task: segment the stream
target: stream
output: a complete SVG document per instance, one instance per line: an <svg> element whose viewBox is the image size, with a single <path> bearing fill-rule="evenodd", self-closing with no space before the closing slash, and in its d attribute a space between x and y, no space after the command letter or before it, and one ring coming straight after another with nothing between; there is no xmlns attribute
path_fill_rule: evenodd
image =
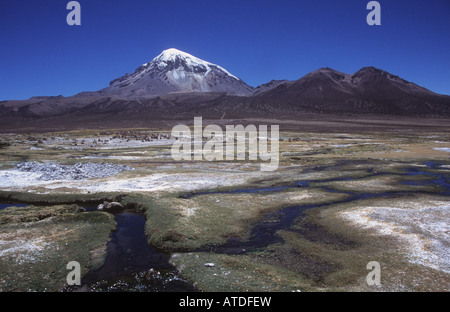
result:
<svg viewBox="0 0 450 312"><path fill-rule="evenodd" d="M20 204L8 202L0 202L0 210L2 210L8 207L14 206L19 207L25 207L29 205L25 204Z"/></svg>
<svg viewBox="0 0 450 312"><path fill-rule="evenodd" d="M126 210L122 212L114 213L117 224L116 230L112 234L107 246L107 255L103 266L97 270L92 270L82 277L82 283L81 288L76 288L77 290L86 291L105 291L109 292L113 291L150 292L189 292L198 291L193 285L179 277L176 268L169 263L170 255L154 248L149 245L145 233L145 219L144 215L132 210ZM95 211L97 207L85 207L86 211Z"/></svg>
<svg viewBox="0 0 450 312"><path fill-rule="evenodd" d="M364 193L343 191L339 191L326 187L320 187L320 189L330 192L335 192L350 195L346 198L341 200L319 204L299 205L289 206L275 212L266 214L259 222L254 225L248 239L244 241L234 238L229 238L225 244L219 245L208 245L201 248L200 251L206 251L229 254L242 254L283 241L276 233L281 230L288 230L292 231L291 226L294 221L303 216L306 210L350 202L360 200L372 198L384 198L397 195L419 193L415 191L398 191L375 193ZM403 181L399 183L406 185L425 186L435 185L441 187L443 191L431 194L446 196L450 196L450 180L444 174L428 172L419 167L412 167L407 169L407 173L401 173L396 175L408 177L414 176L421 177L426 176L431 179L422 179ZM215 192L206 192L190 193L182 195L181 198L190 198L201 195L212 194L249 193L274 192L281 191L289 188L308 187L311 182L331 182L356 180L348 177L336 178L321 179L306 181L299 181L293 184L278 186L260 188L238 189L229 191ZM303 231L300 233L309 239L336 244L352 245L354 242L347 241L311 224L306 224L307 231ZM438 169L441 165L432 161L423 163L430 169ZM386 175L392 173L378 172L371 171L373 172L364 178Z"/></svg>
<svg viewBox="0 0 450 312"><path fill-rule="evenodd" d="M169 263L170 255L154 248L149 245L145 234L145 215L132 210L126 210L118 213L114 213L117 224L117 228L112 234L107 246L107 254L104 265L100 269L89 271L82 279L82 286L67 288L63 291L150 291L154 292L185 291L199 291L192 284L178 276L176 268ZM205 246L196 251L205 251L232 254L241 254L263 248L274 243L281 242L281 238L275 233L280 230L288 230L292 231L291 226L296 219L303 216L304 212L309 209L344 203L368 198L383 197L417 192L407 191L400 191L380 193L362 193L338 191L325 187L321 188L328 192L338 192L348 194L347 198L333 202L318 204L289 206L278 211L267 214L257 223L253 227L249 239L244 241L231 237L225 244ZM432 194L450 196L450 185L449 178L443 174L424 171L419 167L411 167L404 173L398 174L409 177L417 175L418 180L409 180L400 183L407 185L433 185L440 186L444 191ZM304 181L278 186L259 188L237 189L228 191L212 192L185 193L181 198L189 198L206 194L279 192L288 188L309 187L309 183L354 180L354 178L342 178L322 179ZM308 225L302 233L306 238L341 244L351 245L353 242L345 241L312 225ZM23 204L9 203L0 203L0 210L10 206L27 206ZM440 165L433 162L425 162L426 168L437 169ZM381 172L372 172L367 177L388 174ZM96 210L96 206L84 206L87 212ZM430 179L420 179L425 175Z"/></svg>

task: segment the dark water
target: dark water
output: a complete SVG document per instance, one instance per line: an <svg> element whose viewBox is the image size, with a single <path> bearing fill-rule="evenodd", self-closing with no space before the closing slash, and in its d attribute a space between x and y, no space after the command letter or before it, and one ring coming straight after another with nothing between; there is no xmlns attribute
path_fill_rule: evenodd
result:
<svg viewBox="0 0 450 312"><path fill-rule="evenodd" d="M82 286L74 288L67 288L65 291L181 291L198 291L195 287L178 276L175 268L168 263L170 255L155 249L148 244L145 232L145 217L141 214L130 210L114 214L117 222L117 228L112 234L107 247L107 254L104 265L100 269L88 272L82 279ZM301 218L306 210L363 199L379 197L384 197L417 192L362 193L337 191L330 188L322 187L324 191L346 193L349 197L342 200L322 204L290 206L264 216L261 221L254 225L249 239L244 241L232 237L223 246L211 245L203 247L197 251L207 251L231 254L240 254L266 247L271 244L281 242L281 238L275 233L280 230L290 230L294 220ZM413 167L406 170L403 174L409 180L401 182L406 185L431 185L440 186L443 191L432 193L450 197L450 182L447 175L426 171L422 168ZM247 193L278 192L288 188L309 187L310 182L327 182L351 180L355 178L340 178L304 181L278 186L259 188L236 189L232 191L188 193L180 197L187 198L208 194L227 193ZM321 241L351 245L352 242L342 241L322 229L310 225L302 234L309 239L316 239ZM0 210L10 206L27 206L22 204L10 203L0 203ZM425 162L426 168L437 169L441 166L434 162ZM88 212L96 210L96 206L84 206ZM368 177L386 174L382 172L372 172ZM410 178L417 175L417 181ZM324 168L313 168L319 171ZM421 179L424 175L427 179Z"/></svg>
<svg viewBox="0 0 450 312"><path fill-rule="evenodd" d="M145 232L145 218L143 214L128 210L114 214L117 225L116 230L112 233L107 246L107 254L104 265L97 270L90 271L81 278L81 286L68 286L62 291L94 291L98 292L105 291L111 292L116 291L142 292L147 291L158 292L162 291L167 292L192 292L198 290L188 282L179 277L176 268L169 263L170 255L155 249L148 244ZM29 206L25 204L8 202L10 203L0 203L0 210L11 206L22 207ZM87 213L97 210L95 205L83 205Z"/></svg>
<svg viewBox="0 0 450 312"><path fill-rule="evenodd" d="M342 200L320 204L290 206L275 212L265 215L262 220L255 225L252 230L249 239L244 241L234 238L230 238L226 243L219 246L215 245L209 245L202 248L203 251L207 251L231 254L241 254L271 245L282 241L282 239L275 233L280 230L288 230L293 231L291 227L294 221L303 216L305 211L309 209L323 207L338 204L349 203L353 201L372 198L387 198L391 196L396 196L404 194L427 193L427 192L402 191L396 192L372 193L345 192L326 187L320 187L325 191L330 192L347 194L350 196ZM450 196L450 185L449 176L444 174L428 172L420 168L413 167L406 170L402 175L408 177L408 181L400 182L406 185L431 185L440 187L443 191L431 193L443 196ZM228 193L250 193L271 192L294 187L308 187L311 182L329 182L353 180L358 180L354 178L343 177L345 178L335 178L306 181L300 181L291 185L267 188L242 189L220 192L216 192L221 194ZM303 231L302 235L325 242L328 241L335 244L353 245L353 242L345 241L323 230L314 225L310 224L306 226L309 232L314 232L313 236L307 231ZM195 196L207 194L213 194L214 192L205 192L201 193L190 193L182 198L189 198ZM425 164L428 168L435 169L439 168L440 164L433 162L426 162ZM389 174L391 173L377 172L369 175L365 177L371 177ZM410 178L417 175L417 181ZM421 179L421 177L427 177L428 179Z"/></svg>
<svg viewBox="0 0 450 312"><path fill-rule="evenodd" d="M281 237L277 236L277 231L284 230L294 231L291 228L294 221L300 217L304 216L305 211L314 208L318 208L338 204L376 197L384 197L391 196L391 193L366 194L355 194L343 200L319 204L300 205L290 206L275 212L265 215L262 220L253 227L249 238L244 241L234 238L230 238L225 244L219 245L210 245L206 246L201 250L229 254L242 254L262 248L282 241ZM336 237L322 229L317 228L315 225L309 225L310 229L314 226L316 231L320 231L318 234L318 240L322 241L326 240L335 244L340 243L347 245L353 244L353 242L348 242L344 241L340 238ZM303 233L306 237L309 233Z"/></svg>
<svg viewBox="0 0 450 312"><path fill-rule="evenodd" d="M145 232L145 218L142 214L131 211L125 211L114 215L117 223L117 228L112 234L107 246L107 254L104 265L100 269L88 272L82 279L82 285L81 290L88 291L195 291L197 290L189 283L180 278L177 274L176 268L169 264L169 255L155 249L148 244ZM88 211L92 209L87 208Z"/></svg>
<svg viewBox="0 0 450 312"><path fill-rule="evenodd" d="M408 168L407 176L412 177L416 176L419 179L415 180L404 181L401 183L406 185L425 186L437 186L442 188L444 190L441 192L439 192L439 195L450 196L450 182L449 175L445 175L440 173L423 171L423 168L418 167ZM424 163L428 168L433 169L439 169L442 165L432 161L429 161ZM427 177L427 179L420 179L420 177Z"/></svg>
<svg viewBox="0 0 450 312"><path fill-rule="evenodd" d="M8 207L14 206L17 207L24 207L29 205L24 204L8 203L0 203L0 210L2 210Z"/></svg>

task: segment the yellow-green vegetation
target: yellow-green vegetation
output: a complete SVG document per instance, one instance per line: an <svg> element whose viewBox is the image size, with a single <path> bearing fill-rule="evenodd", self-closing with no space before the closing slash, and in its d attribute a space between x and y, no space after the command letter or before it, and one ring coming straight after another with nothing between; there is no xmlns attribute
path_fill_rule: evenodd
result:
<svg viewBox="0 0 450 312"><path fill-rule="evenodd" d="M216 292L259 292L263 291L272 292L307 291L314 289L309 286L310 282L300 274L280 267L255 261L255 258L251 256L233 256L221 254L205 253L187 253L177 254L172 255L171 263L179 267L179 270L183 276L195 282L196 286L205 291ZM207 264L215 264L212 266Z"/></svg>
<svg viewBox="0 0 450 312"><path fill-rule="evenodd" d="M170 154L170 140L160 140L160 136L167 138L169 131L150 129L125 129L121 130L85 130L68 132L8 135L0 135L0 170L11 170L21 161L50 162L67 165L83 162L105 162L130 166L136 169L112 176L82 180L52 181L48 185L35 179L28 184L0 183L0 198L13 202L46 205L51 207L8 208L0 213L0 242L21 242L36 254L7 245L1 245L0 290L57 290L65 280L67 262L77 260L83 267L83 272L101 263L105 244L114 225L113 216L98 212L81 213L68 203L97 205L105 201L118 201L128 208L138 208L146 214L146 234L150 244L167 251L177 251L172 260L185 277L197 284L204 291L307 291L414 290L437 291L448 290L449 278L442 270L411 261L410 246L402 235L411 232L432 242L432 235L416 230L427 224L428 218L407 214L405 204L420 210L417 205L436 207L435 201L448 202L448 198L438 195L444 189L434 183L435 173L447 178L450 173L449 146L449 133L415 132L327 133L282 132L280 138L280 165L276 172L261 172L258 162L244 161L174 161ZM291 227L277 232L280 241L244 255L230 255L201 252L196 250L206 245L219 245L231 238L247 241L252 227L266 215L290 205L325 204L307 211L306 217L297 219ZM369 287L365 281L368 271L365 267L369 261L378 261L382 267L382 287ZM380 197L338 204L349 197L348 193L394 193L396 197ZM300 181L309 183L272 192L238 193L224 192L239 189L291 186ZM391 231L386 235L355 221L352 217L390 229L386 224L396 224L397 228L408 227L402 231ZM427 174L406 175L412 167ZM444 165L438 168L425 165L426 160ZM189 197L185 195L202 191L216 192ZM408 220L416 224L397 223L398 220ZM432 253L431 243L423 245ZM430 213L440 217L440 209Z"/></svg>
<svg viewBox="0 0 450 312"><path fill-rule="evenodd" d="M347 192L381 193L386 192L441 192L445 190L441 187L433 184L415 185L407 184L407 182L432 182L433 177L427 176L406 176L398 175L385 174L381 175L377 175L351 180L324 182L314 182L309 185L316 187L327 187L336 190Z"/></svg>
<svg viewBox="0 0 450 312"><path fill-rule="evenodd" d="M337 265L339 269L325 276L322 284L342 290L374 290L366 283L365 278L368 272L366 266L369 261L378 261L382 267L382 284L378 290L391 291L441 291L447 289L450 281L450 274L446 272L445 263L440 266L432 263L436 256L442 257L440 247L441 243L445 246L448 242L441 232L442 228L442 221L449 217L442 214L449 208L448 198L444 197L425 195L409 196L389 198L370 199L331 206L324 209L313 209L309 211L306 218L297 221L293 227L294 230L307 229L310 224L322 228L336 236L354 243L348 246L339 246L339 244L327 244L320 240L310 240L307 235L302 235L295 232L287 231L280 233L288 246L303 254ZM368 214L360 214L365 210L369 210Z"/></svg>
<svg viewBox="0 0 450 312"><path fill-rule="evenodd" d="M107 244L111 231L115 229L114 215L102 212L84 212L80 206L74 205L62 205L45 207L30 206L24 207L9 207L0 211L0 291L57 291L66 285L66 278L69 271L66 267L70 261L78 261L81 266L81 274L85 274L88 269L98 268L103 264Z"/></svg>
<svg viewBox="0 0 450 312"><path fill-rule="evenodd" d="M149 243L160 248L168 250L191 250L207 244L222 244L230 237L238 237L244 240L248 235L252 225L259 220L266 213L275 211L287 206L325 203L345 198L348 195L335 193L331 194L321 190L296 188L284 191L269 193L219 193L200 195L189 198L181 198L174 196L169 196L158 198L147 204L146 215L147 219L146 228Z"/></svg>
<svg viewBox="0 0 450 312"><path fill-rule="evenodd" d="M425 257L432 262L439 251L432 250L434 239L442 239L440 235L434 236L419 226L422 225L434 227L441 221L443 209L448 209L449 201L444 197L424 196L390 198L388 199L374 199L358 201L307 210L306 216L295 221L290 229L277 231L283 242L270 245L263 250L242 255L228 255L202 252L198 253L175 254L171 260L184 276L198 284L199 288L211 291L393 291L448 291L450 276L447 263L442 258L441 269L428 264L425 258L424 263L415 258ZM404 219L399 218L393 232L388 232L382 227L366 228L350 221L342 216L343 212L353 216L352 212L367 207L387 208L394 210L403 209ZM369 272L366 265L371 261L378 261L381 266L381 286L368 286L366 279ZM422 223L416 219L428 209L432 210L424 217L429 221ZM392 220L379 220L389 228ZM430 216L434 216L435 220L429 220Z"/></svg>

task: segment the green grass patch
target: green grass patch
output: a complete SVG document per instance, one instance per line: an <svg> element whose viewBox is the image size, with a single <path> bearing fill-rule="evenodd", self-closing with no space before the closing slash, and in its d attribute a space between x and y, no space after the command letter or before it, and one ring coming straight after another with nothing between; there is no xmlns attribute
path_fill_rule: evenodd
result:
<svg viewBox="0 0 450 312"><path fill-rule="evenodd" d="M300 274L274 266L266 264L256 263L252 257L248 256L233 256L220 254L206 253L186 253L172 255L171 263L177 266L184 277L194 282L197 287L204 291L213 292L278 292L307 291L311 289L308 281ZM215 266L204 266L208 263L213 263Z"/></svg>
<svg viewBox="0 0 450 312"><path fill-rule="evenodd" d="M0 212L0 291L57 291L66 285L66 278L69 271L66 267L70 261L76 261L80 263L82 275L90 269L98 268L103 264L106 250L106 244L112 231L116 224L113 215L102 212L80 212L82 207L76 206L32 207L10 207Z"/></svg>

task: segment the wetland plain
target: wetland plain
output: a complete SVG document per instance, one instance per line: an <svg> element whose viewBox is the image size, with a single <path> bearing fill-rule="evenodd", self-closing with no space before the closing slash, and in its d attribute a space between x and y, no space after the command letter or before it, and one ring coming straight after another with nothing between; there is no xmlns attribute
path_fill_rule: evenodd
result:
<svg viewBox="0 0 450 312"><path fill-rule="evenodd" d="M280 132L278 170L271 172L261 172L257 161L174 161L169 153L174 140L167 129L101 129L0 134L0 291L448 291L450 279L450 158L450 134L445 131L342 131L328 132L285 130ZM67 287L66 278L68 261L79 261L82 271L82 285ZM366 281L370 260L381 264L381 285L369 286ZM98 210L97 206L106 202L120 203L121 211Z"/></svg>

